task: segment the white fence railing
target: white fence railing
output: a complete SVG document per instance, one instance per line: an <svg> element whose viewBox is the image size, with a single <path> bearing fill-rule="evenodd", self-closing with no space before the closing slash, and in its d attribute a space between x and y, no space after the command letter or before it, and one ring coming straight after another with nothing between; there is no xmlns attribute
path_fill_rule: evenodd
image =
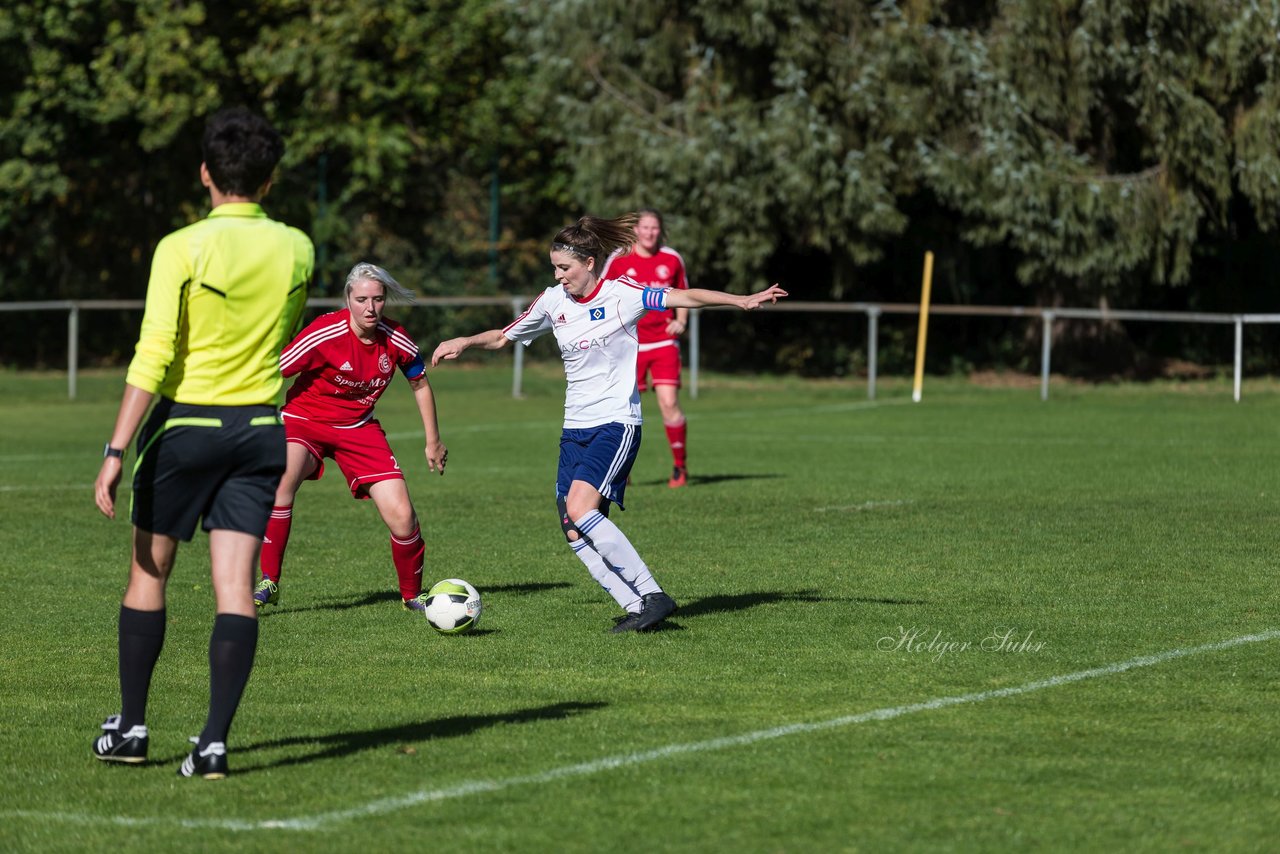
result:
<svg viewBox="0 0 1280 854"><path fill-rule="evenodd" d="M1236 402L1240 400L1243 363L1243 329L1245 324L1280 324L1280 314L1239 314L1096 309L986 306L931 304L928 314L980 317L1040 317L1042 324L1041 380L1041 400L1048 400L1051 362L1053 323L1058 320L1168 322L1219 324L1230 324L1235 326L1233 361L1233 395ZM877 369L876 360L879 316L883 314L919 315L919 304L865 303L838 303L785 301L768 307L770 311L833 312L862 313L867 316L868 399L875 399ZM690 325L691 351L691 393L695 396L700 332L696 312Z"/></svg>
<svg viewBox="0 0 1280 854"><path fill-rule="evenodd" d="M1280 323L1280 314L1237 314L1125 310L949 305L933 304L929 314L977 317L1038 317L1042 322L1041 399L1048 400L1053 326L1057 320L1164 322L1234 325L1233 378L1233 400L1240 401L1241 389L1244 325ZM919 304L784 301L767 307L767 311L862 314L866 317L867 373L867 397L874 400L876 395L878 324L882 314L919 315ZM100 310L143 310L142 300L64 300L0 303L0 312L67 311L67 366L69 399L76 399L79 352L80 312ZM492 297L419 297L410 307L506 306L516 315L520 313L532 298L524 296L496 296ZM691 396L697 397L702 336L699 309L691 312L688 366ZM522 394L524 347L514 347L512 395ZM338 298L315 298L308 301L309 308L335 308L344 305Z"/></svg>

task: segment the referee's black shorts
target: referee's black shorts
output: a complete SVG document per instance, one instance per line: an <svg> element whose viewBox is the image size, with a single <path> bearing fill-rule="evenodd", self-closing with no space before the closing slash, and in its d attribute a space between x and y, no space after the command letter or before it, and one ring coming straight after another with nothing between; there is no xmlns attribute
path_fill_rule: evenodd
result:
<svg viewBox="0 0 1280 854"><path fill-rule="evenodd" d="M280 416L274 406L195 406L160 398L139 434L132 495L132 521L139 529L190 542L198 521L203 518L203 530L231 530L262 538L274 501L275 492L286 466L286 442Z"/></svg>

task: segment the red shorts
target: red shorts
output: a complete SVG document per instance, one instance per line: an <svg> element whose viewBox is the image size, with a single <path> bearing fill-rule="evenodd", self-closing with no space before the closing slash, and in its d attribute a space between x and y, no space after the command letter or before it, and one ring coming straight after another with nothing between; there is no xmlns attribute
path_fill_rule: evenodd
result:
<svg viewBox="0 0 1280 854"><path fill-rule="evenodd" d="M680 372L681 368L680 349L677 343L639 352L637 360L637 389L642 392L648 390L647 375L651 375L653 386L665 385L681 387Z"/></svg>
<svg viewBox="0 0 1280 854"><path fill-rule="evenodd" d="M321 463L307 480L319 480L324 472L324 457L334 458L346 478L353 497L360 499L368 499L367 486L383 480L404 479L403 474L390 448L385 433L377 420L373 419L357 427L339 428L305 419L285 416L284 420L286 441L306 448Z"/></svg>

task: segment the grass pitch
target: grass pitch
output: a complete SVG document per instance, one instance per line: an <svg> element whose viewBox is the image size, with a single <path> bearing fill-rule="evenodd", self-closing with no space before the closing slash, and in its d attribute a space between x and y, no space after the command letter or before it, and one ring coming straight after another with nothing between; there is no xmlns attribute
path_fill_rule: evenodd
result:
<svg viewBox="0 0 1280 854"><path fill-rule="evenodd" d="M445 638L399 607L385 530L369 503L353 501L333 474L301 489L279 607L265 612L256 668L230 737L231 777L219 783L178 779L175 769L204 720L212 600L204 535L182 548L170 590L168 635L148 707L152 762L142 768L103 766L88 751L101 719L118 709L114 627L127 563L127 523L102 519L90 491L122 387L119 373L81 377L79 402L67 402L64 377L0 374L3 548L0 701L0 850L376 851L430 847L466 851L1270 850L1280 836L1279 596L1273 547L1280 508L1280 393L1260 383L1234 405L1228 385L1056 388L1047 404L1034 392L929 379L922 404L910 404L908 386L884 381L873 404L860 384L704 376L700 400L689 400L691 486L668 490L669 458L655 405L620 523L682 607L666 630L639 636L606 635L615 608L566 547L554 514L553 489L563 382L557 365L534 365L522 400L511 400L508 368L452 364L433 373L451 463L443 479L427 472L412 395L400 384L378 408L403 466L428 539L426 580L462 576L482 590L486 610L477 633Z"/></svg>

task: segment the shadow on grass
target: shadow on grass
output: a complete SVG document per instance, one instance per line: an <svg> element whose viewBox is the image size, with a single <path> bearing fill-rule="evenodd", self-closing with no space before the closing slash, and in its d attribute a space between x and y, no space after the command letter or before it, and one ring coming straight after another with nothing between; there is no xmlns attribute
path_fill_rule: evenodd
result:
<svg viewBox="0 0 1280 854"><path fill-rule="evenodd" d="M380 590L349 599L335 599L300 607L281 607L269 606L259 612L259 617L269 617L276 613L282 614L315 611L340 611L392 602L399 603L401 599L397 590ZM572 587L569 582L527 582L491 586L481 590L482 597L491 594L526 594Z"/></svg>
<svg viewBox="0 0 1280 854"><path fill-rule="evenodd" d="M739 611L763 605L781 602L819 602L832 601L830 597L823 597L815 590L793 590L789 591L763 591L735 594L714 595L694 600L679 607L677 614L681 619L709 614Z"/></svg>
<svg viewBox="0 0 1280 854"><path fill-rule="evenodd" d="M528 582L526 583L518 583L488 586L481 590L482 595L511 593L516 594L525 594L573 587L573 584L566 582Z"/></svg>
<svg viewBox="0 0 1280 854"><path fill-rule="evenodd" d="M515 724L564 719L585 712L598 710L607 706L606 702L567 702L489 715L462 715L362 731L332 733L325 735L302 735L252 743L242 746L232 745L233 773L238 776L250 772L298 765L320 760L340 758L365 751L396 746L402 752L416 751L421 742L460 737L500 724ZM270 750L291 747L303 747L309 749L306 754L258 764L243 764L237 760L254 751Z"/></svg>
<svg viewBox="0 0 1280 854"><path fill-rule="evenodd" d="M351 599L325 601L317 604L300 607L282 607L278 609L269 605L258 612L260 618L268 617L278 614L282 614L313 611L339 611L391 602L400 603L400 597L397 590L381 590Z"/></svg>
<svg viewBox="0 0 1280 854"><path fill-rule="evenodd" d="M745 610L762 605L784 602L822 603L827 602L852 602L866 604L905 605L922 605L927 603L922 600L858 597L836 597L821 595L816 589L786 591L764 591L736 594L715 595L701 598L680 606L676 616L683 618Z"/></svg>
<svg viewBox="0 0 1280 854"><path fill-rule="evenodd" d="M775 474L689 474L687 482L687 486L709 485L724 482L761 479L774 479L784 477L785 475ZM634 479L632 486L666 486L668 482L666 478L657 480L644 480Z"/></svg>
<svg viewBox="0 0 1280 854"><path fill-rule="evenodd" d="M815 589L793 591L767 591L709 596L694 600L680 607L674 616L639 634L647 634L686 630L675 618L699 617L709 614L736 612L762 605L783 602L827 603L834 602L852 602L864 604L899 605L919 605L928 604L923 600L862 597L834 597L820 595Z"/></svg>

